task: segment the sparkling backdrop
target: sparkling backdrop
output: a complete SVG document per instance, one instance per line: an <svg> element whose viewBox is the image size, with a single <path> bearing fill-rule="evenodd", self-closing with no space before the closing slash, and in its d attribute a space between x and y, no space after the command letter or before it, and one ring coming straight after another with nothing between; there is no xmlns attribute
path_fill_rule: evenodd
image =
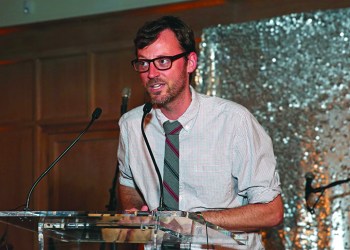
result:
<svg viewBox="0 0 350 250"><path fill-rule="evenodd" d="M349 178L350 168L350 57L350 9L337 10L309 13L293 14L260 21L207 28L203 32L200 47L199 65L195 83L200 92L233 100L246 106L255 116L265 128L272 138L282 184L285 213L284 223L281 227L270 230L264 233L267 249L350 249L350 234L349 230L350 220L350 192L349 183L336 186L327 190L316 205L314 215L307 211L304 197L305 181L305 173L310 172L315 175L313 187L324 186L332 182ZM314 203L319 193L310 199Z"/></svg>

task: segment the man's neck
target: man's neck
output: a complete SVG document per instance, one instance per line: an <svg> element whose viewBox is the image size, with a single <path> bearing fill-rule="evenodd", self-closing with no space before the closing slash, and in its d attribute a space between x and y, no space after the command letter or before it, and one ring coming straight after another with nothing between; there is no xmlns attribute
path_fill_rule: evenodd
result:
<svg viewBox="0 0 350 250"><path fill-rule="evenodd" d="M176 120L183 115L189 106L190 106L192 99L191 93L190 89L184 91L182 95L179 96L175 99L169 103L161 107L160 108L163 114L170 120Z"/></svg>

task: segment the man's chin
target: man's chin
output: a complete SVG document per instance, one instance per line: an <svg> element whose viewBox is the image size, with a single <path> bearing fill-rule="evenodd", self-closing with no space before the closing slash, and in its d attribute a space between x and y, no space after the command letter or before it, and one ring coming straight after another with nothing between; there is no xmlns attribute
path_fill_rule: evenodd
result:
<svg viewBox="0 0 350 250"><path fill-rule="evenodd" d="M160 106L167 105L165 104L169 103L170 99L167 97L163 97L165 96L161 97L159 96L155 97L151 96L151 101L152 103L157 105Z"/></svg>
<svg viewBox="0 0 350 250"><path fill-rule="evenodd" d="M165 98L162 94L161 92L158 92L154 93L148 93L151 99L151 102L154 104L158 104L162 103Z"/></svg>
<svg viewBox="0 0 350 250"><path fill-rule="evenodd" d="M164 101L162 100L155 99L151 99L152 104L154 104L158 106L163 106L164 105Z"/></svg>

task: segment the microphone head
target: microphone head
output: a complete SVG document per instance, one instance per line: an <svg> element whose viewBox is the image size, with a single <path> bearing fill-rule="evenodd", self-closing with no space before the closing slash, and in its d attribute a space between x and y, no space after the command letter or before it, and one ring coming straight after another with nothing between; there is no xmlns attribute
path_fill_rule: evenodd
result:
<svg viewBox="0 0 350 250"><path fill-rule="evenodd" d="M97 107L92 114L92 119L95 120L99 118L102 112L102 109L98 107Z"/></svg>
<svg viewBox="0 0 350 250"><path fill-rule="evenodd" d="M307 179L311 179L312 181L315 177L313 173L309 172L308 171L305 175L306 180Z"/></svg>
<svg viewBox="0 0 350 250"><path fill-rule="evenodd" d="M131 89L129 88L123 88L122 93L122 97L130 98L131 94Z"/></svg>
<svg viewBox="0 0 350 250"><path fill-rule="evenodd" d="M148 114L152 109L152 103L148 102L146 103L145 104L143 108L144 115Z"/></svg>

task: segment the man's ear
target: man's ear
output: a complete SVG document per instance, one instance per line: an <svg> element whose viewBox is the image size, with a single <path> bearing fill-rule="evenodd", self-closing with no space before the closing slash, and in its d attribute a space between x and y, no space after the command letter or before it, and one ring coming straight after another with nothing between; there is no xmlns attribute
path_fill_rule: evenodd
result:
<svg viewBox="0 0 350 250"><path fill-rule="evenodd" d="M190 52L190 53L187 57L188 61L187 66L187 72L190 73L194 72L196 70L197 66L197 54L194 52Z"/></svg>

